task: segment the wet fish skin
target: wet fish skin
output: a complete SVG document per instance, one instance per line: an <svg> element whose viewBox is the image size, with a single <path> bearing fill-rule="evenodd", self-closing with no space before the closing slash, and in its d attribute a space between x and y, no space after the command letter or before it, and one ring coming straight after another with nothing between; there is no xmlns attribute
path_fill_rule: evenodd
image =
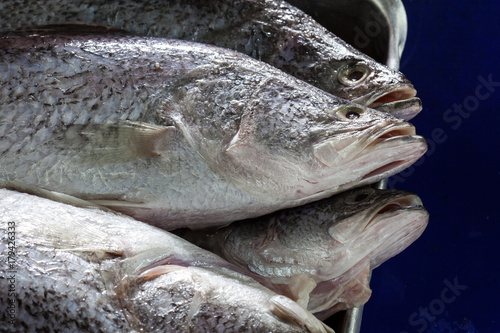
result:
<svg viewBox="0 0 500 333"><path fill-rule="evenodd" d="M321 319L327 318L335 312L362 305L367 301L371 294L368 282L370 271L388 259L402 251L421 235L428 222L428 214L418 197L410 192L393 190L374 190L370 186L345 192L326 199L303 206L281 211L259 218L237 222L212 232L194 231L177 231L181 236L190 241L219 255L229 261L263 277L272 284L272 289L293 298Z"/></svg>
<svg viewBox="0 0 500 333"><path fill-rule="evenodd" d="M145 37L49 35L43 36L11 36L0 39L0 69L6 79L0 84L0 178L24 182L92 201L169 230L181 227L208 227L255 216L318 199L348 188L377 181L406 168L426 151L425 139L415 135L413 126L387 114L358 106L338 98L265 64L235 52L206 45Z"/></svg>
<svg viewBox="0 0 500 333"><path fill-rule="evenodd" d="M95 24L109 26L136 34L187 40L215 45L236 50L268 63L294 76L333 94L363 105L377 107L381 104L414 98L416 92L413 86L402 73L395 71L365 55L328 31L300 10L281 0L254 0L250 1L222 0L203 2L196 0L143 1L139 0L130 0L117 3L103 0L82 1L76 0L61 2L52 0L46 1L18 1L11 0L0 3L0 32L30 28L38 25L76 23ZM420 110L412 109L405 113L406 105L397 103L390 108L386 107L385 111L394 112L408 120L415 116Z"/></svg>
<svg viewBox="0 0 500 333"><path fill-rule="evenodd" d="M0 189L0 230L5 231L10 225L15 225L15 256L16 320L14 325L5 320L7 301L7 265L1 265L0 298L2 306L0 329L5 332L37 332L41 331L130 332L212 332L224 326L226 332L240 332L246 329L257 332L334 332L293 301L270 291L250 278L230 269L231 265L219 258L169 233L117 214L93 209L85 209L23 193ZM1 254L6 255L7 233L2 231Z"/></svg>

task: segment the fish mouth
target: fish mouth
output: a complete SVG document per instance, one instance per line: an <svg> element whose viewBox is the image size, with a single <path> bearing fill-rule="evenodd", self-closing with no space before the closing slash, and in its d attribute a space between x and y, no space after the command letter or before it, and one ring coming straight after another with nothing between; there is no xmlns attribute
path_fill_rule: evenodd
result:
<svg viewBox="0 0 500 333"><path fill-rule="evenodd" d="M425 139L421 136L416 135L414 126L408 123L397 123L385 127L376 133L370 144L361 152L366 155L360 165L370 164L370 160L372 159L382 165L373 169L364 175L361 180L365 183L375 182L403 170L414 162L424 154L427 150L427 145Z"/></svg>
<svg viewBox="0 0 500 333"><path fill-rule="evenodd" d="M397 117L407 121L415 117L422 109L422 103L420 99L416 97L417 92L413 86L405 86L384 93L375 95L366 103L369 107L380 111L389 113Z"/></svg>
<svg viewBox="0 0 500 333"><path fill-rule="evenodd" d="M327 176L333 178L342 178L342 183L336 188L337 192L351 188L371 184L400 172L411 165L427 151L427 143L423 137L415 134L414 126L406 122L392 122L384 126L376 125L364 129L363 134L344 141L327 140L314 146L313 154L318 162L323 166L338 171ZM317 196L332 188L323 188L310 197Z"/></svg>
<svg viewBox="0 0 500 333"><path fill-rule="evenodd" d="M389 259L400 253L415 241L422 234L428 223L429 214L423 205L419 197L413 194L406 194L388 201L374 209L372 213L371 218L365 228L373 228L375 232L366 232L370 234L376 233L382 241L366 258L370 258L370 268L374 269Z"/></svg>
<svg viewBox="0 0 500 333"><path fill-rule="evenodd" d="M381 217L382 218L395 214L399 213L399 211L407 209L423 209L423 205L421 199L416 195L412 194L408 194L390 200L376 207L372 213L369 224L374 220Z"/></svg>

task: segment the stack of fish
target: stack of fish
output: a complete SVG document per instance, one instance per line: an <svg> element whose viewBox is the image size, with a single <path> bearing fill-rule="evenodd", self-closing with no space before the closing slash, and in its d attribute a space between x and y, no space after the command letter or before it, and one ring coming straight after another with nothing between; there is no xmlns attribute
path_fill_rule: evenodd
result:
<svg viewBox="0 0 500 333"><path fill-rule="evenodd" d="M281 0L200 0L54 1L5 1L0 4L0 74L0 181L0 222L5 233L0 249L13 255L0 266L1 331L16 332L34 331L267 332L333 332L321 321L337 311L364 304L371 294L367 280L371 270L410 245L424 230L429 217L417 196L403 191L375 190L369 186L410 166L427 150L425 141L408 121L420 111L421 104L411 83L400 73L376 62L341 40L298 9ZM6 279L13 270L15 284Z"/></svg>

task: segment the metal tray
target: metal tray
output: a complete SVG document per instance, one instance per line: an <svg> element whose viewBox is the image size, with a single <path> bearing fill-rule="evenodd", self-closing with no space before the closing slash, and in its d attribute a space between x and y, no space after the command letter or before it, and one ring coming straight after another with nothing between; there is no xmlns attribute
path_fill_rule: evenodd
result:
<svg viewBox="0 0 500 333"><path fill-rule="evenodd" d="M286 0L290 3L310 15L326 28L350 44L379 62L384 63L393 69L399 70L401 56L406 42L407 32L407 18L405 9L401 0ZM360 333L363 307L359 307L339 312L324 321L338 333ZM381 190L387 188L387 179L373 185Z"/></svg>

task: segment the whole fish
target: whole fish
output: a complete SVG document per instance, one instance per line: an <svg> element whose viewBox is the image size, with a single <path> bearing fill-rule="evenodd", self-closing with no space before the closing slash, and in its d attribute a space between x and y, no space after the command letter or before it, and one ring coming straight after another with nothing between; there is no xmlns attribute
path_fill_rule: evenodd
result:
<svg viewBox="0 0 500 333"><path fill-rule="evenodd" d="M0 73L4 74L0 86L0 179L19 181L70 195L109 207L165 229L219 225L320 199L349 188L378 181L408 167L426 151L425 139L416 135L412 125L384 113L359 106L338 98L263 63L233 51L189 42L143 37L36 35L0 38Z"/></svg>
<svg viewBox="0 0 500 333"><path fill-rule="evenodd" d="M225 259L263 277L273 285L271 289L291 297L321 319L327 318L335 312L364 304L371 295L368 280L371 270L403 250L420 236L428 222L428 214L417 196L406 191L388 190L377 190L366 187L345 192L329 198L300 207L281 211L256 219L237 222L211 233L182 231L178 232L188 240L221 256Z"/></svg>
<svg viewBox="0 0 500 333"><path fill-rule="evenodd" d="M117 2L102 0L71 0L67 1L47 0L9 0L0 2L0 31L5 31L30 28L34 26L73 23L96 24L128 31L135 34L187 40L215 45L236 50L268 63L294 76L333 94L366 106L380 108L408 121L423 108L412 84L401 74L373 60L331 33L302 11L281 0L222 0L210 1L188 0L129 0Z"/></svg>
<svg viewBox="0 0 500 333"><path fill-rule="evenodd" d="M92 209L85 209L23 193L0 189L0 219L2 260L0 267L0 331L5 332L214 332L334 332L296 303L263 287L250 278L230 269L231 265L220 258L173 235L127 217Z"/></svg>

